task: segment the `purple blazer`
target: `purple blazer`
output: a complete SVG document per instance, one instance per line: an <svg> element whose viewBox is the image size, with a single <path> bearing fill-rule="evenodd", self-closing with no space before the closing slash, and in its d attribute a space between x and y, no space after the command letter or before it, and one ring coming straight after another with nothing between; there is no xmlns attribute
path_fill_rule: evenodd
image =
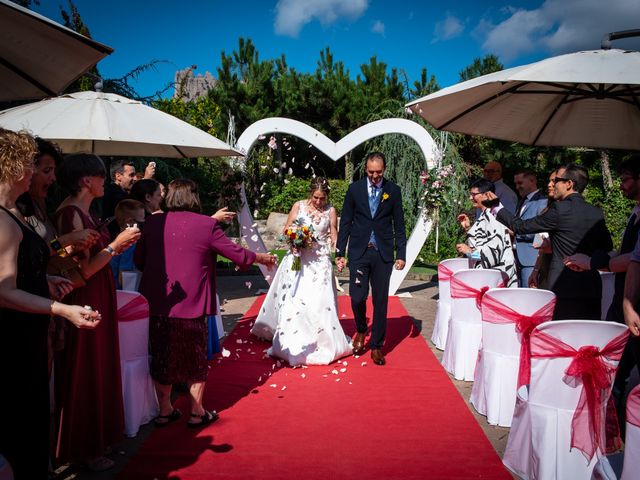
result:
<svg viewBox="0 0 640 480"><path fill-rule="evenodd" d="M237 264L240 269L247 269L255 260L256 255L229 240L213 218L204 215L186 212L171 212L148 216L134 255L134 262L143 273L140 285L140 291L148 300L150 307L150 315L167 316L181 318L195 318L207 315L214 315L216 311L216 263L218 253Z"/></svg>

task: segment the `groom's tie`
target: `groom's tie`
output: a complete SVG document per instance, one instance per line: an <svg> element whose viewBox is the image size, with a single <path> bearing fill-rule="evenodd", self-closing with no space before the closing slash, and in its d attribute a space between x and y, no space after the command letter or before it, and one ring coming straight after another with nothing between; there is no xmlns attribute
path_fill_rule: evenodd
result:
<svg viewBox="0 0 640 480"><path fill-rule="evenodd" d="M380 189L377 186L372 184L370 188L369 201L370 212L372 217L373 218L380 202L380 197L379 193ZM377 247L374 231L372 230L370 237L369 243Z"/></svg>

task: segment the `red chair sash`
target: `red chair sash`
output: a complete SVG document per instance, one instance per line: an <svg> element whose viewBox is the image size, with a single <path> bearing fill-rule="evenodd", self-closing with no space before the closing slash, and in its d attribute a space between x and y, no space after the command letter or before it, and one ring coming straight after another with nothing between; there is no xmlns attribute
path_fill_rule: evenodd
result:
<svg viewBox="0 0 640 480"><path fill-rule="evenodd" d="M610 341L602 350L595 346L582 346L577 350L558 339L541 331L536 330L532 333L530 338L532 358L548 358L571 357L572 361L565 371L564 382L571 387L576 388L582 385L582 390L572 420L571 448L578 448L590 462L599 446L602 453L607 451L605 443L606 438L602 416L602 406L603 398L607 396L610 389L617 366L609 363L620 359L629 334L628 329ZM615 437L620 437L618 432Z"/></svg>
<svg viewBox="0 0 640 480"><path fill-rule="evenodd" d="M640 384L631 391L627 398L626 409L627 414L626 417L627 422L636 426L640 428Z"/></svg>
<svg viewBox="0 0 640 480"><path fill-rule="evenodd" d="M454 273L455 272L450 269L442 264L438 264L438 280L439 282L446 281L450 281L451 278Z"/></svg>
<svg viewBox="0 0 640 480"><path fill-rule="evenodd" d="M528 385L530 380L530 335L534 328L541 323L551 320L553 315L556 299L554 298L548 303L544 305L531 315L524 315L514 310L491 296L487 297L485 296L482 301L482 320L490 323L499 324L515 323L515 328L519 335L521 344L519 365L518 380L517 386Z"/></svg>
<svg viewBox="0 0 640 480"><path fill-rule="evenodd" d="M450 279L451 298L475 298L477 308L481 309L484 294L488 291L490 287L484 286L479 289L477 289L466 284L453 275ZM504 282L501 282L496 288L504 288Z"/></svg>
<svg viewBox="0 0 640 480"><path fill-rule="evenodd" d="M131 301L121 306L117 311L117 315L118 321L131 321L140 320L148 317L149 313L149 308L148 303L145 297L141 295L138 295Z"/></svg>

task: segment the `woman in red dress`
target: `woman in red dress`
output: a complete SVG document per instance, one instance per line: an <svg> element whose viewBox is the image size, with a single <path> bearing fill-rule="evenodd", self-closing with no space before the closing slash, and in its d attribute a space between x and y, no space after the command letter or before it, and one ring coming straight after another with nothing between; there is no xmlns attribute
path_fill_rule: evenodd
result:
<svg viewBox="0 0 640 480"><path fill-rule="evenodd" d="M108 230L104 227L100 228L97 218L90 213L90 207L94 199L104 196L105 166L98 156L88 154L68 155L58 169L57 177L62 186L70 195L62 203L56 213L56 223L60 234L87 228L96 229L102 236L89 250L82 251L78 258L86 285L76 289L66 298L71 302L82 305L90 305L102 314L102 323L93 331L71 330L66 338L65 348L55 357L56 405L59 416L58 448L57 455L60 462L84 462L92 470L105 470L113 466L113 461L104 456L108 448L123 437L123 411L115 288L109 264L112 257L124 251L139 239L140 233L137 227L127 228L111 242Z"/></svg>

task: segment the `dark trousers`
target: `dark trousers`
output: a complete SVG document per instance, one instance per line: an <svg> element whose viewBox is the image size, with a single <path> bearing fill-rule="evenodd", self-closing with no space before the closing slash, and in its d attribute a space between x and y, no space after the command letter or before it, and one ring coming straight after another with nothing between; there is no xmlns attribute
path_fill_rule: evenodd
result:
<svg viewBox="0 0 640 480"><path fill-rule="evenodd" d="M601 320L601 299L599 295L597 298L563 298L559 295L556 299L556 305L554 311L553 320Z"/></svg>
<svg viewBox="0 0 640 480"><path fill-rule="evenodd" d="M356 323L356 330L360 333L367 333L366 303L369 292L369 285L371 285L373 308L373 314L372 331L370 343L370 348L381 348L384 343L386 328L389 282L394 262L384 262L377 249L370 246L362 257L350 263L350 289L351 303Z"/></svg>

